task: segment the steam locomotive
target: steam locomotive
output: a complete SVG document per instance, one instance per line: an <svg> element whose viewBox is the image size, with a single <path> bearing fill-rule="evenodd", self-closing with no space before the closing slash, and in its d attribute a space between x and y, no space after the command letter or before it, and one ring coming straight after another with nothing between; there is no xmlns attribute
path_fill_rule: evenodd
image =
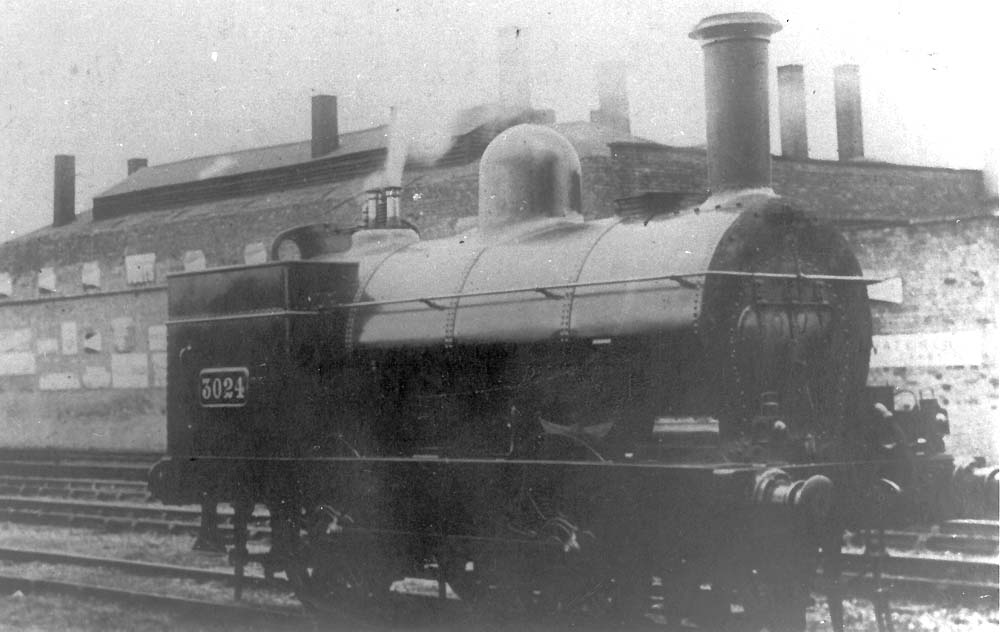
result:
<svg viewBox="0 0 1000 632"><path fill-rule="evenodd" d="M740 609L750 628L802 629L810 582L822 550L825 572L835 575L842 532L885 516L888 502L917 511L925 490L952 476L953 464L943 447L948 415L929 399L908 423L892 413L891 393L865 390L872 331L864 276L848 245L832 226L770 190L766 114L766 45L779 23L762 14L730 14L704 19L692 33L706 48L706 73L708 88L711 197L691 208L594 220L582 219L580 162L571 143L550 128L530 124L509 128L494 139L480 161L478 227L452 237L425 241L400 214L399 188L370 191L358 226L309 225L278 235L268 263L175 274L169 278L168 455L151 473L150 489L165 502L182 503L209 497L235 506L237 570L247 562L246 525L255 504L267 505L272 531L268 564L286 573L301 599L313 608L383 611L404 577L435 579L438 597L516 612L581 612L627 621L642 618L654 582L663 595L664 612L714 625Z"/></svg>

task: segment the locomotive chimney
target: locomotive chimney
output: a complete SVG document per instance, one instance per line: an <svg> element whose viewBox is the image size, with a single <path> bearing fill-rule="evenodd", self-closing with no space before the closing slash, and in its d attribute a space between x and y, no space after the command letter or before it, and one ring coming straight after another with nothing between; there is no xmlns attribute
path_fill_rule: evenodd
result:
<svg viewBox="0 0 1000 632"><path fill-rule="evenodd" d="M531 97L532 87L527 54L528 52L527 29L516 26L507 26L498 30L499 84L499 98L501 106L520 112L531 108Z"/></svg>
<svg viewBox="0 0 1000 632"><path fill-rule="evenodd" d="M311 101L312 136L311 153L313 159L336 150L339 146L339 139L337 105L337 97L330 95L314 95Z"/></svg>
<svg viewBox="0 0 1000 632"><path fill-rule="evenodd" d="M805 86L803 65L786 65L777 68L781 145L781 153L783 157L797 159L808 159L808 143Z"/></svg>
<svg viewBox="0 0 1000 632"><path fill-rule="evenodd" d="M630 134L629 106L627 88L628 73L625 63L621 61L610 61L599 64L597 68L597 86L599 105L598 110L592 110L590 114L590 122L605 126L618 132Z"/></svg>
<svg viewBox="0 0 1000 632"><path fill-rule="evenodd" d="M371 225L378 227L386 227L387 208L386 193L385 189L377 189L369 193L374 193L374 213Z"/></svg>
<svg viewBox="0 0 1000 632"><path fill-rule="evenodd" d="M365 191L365 198L361 210L361 225L368 228L374 221L378 193L376 189L371 189Z"/></svg>
<svg viewBox="0 0 1000 632"><path fill-rule="evenodd" d="M140 170L148 166L148 162L146 158L131 158L127 160L127 175L131 175Z"/></svg>
<svg viewBox="0 0 1000 632"><path fill-rule="evenodd" d="M75 219L75 157L71 155L56 155L54 163L54 189L53 226L58 227L72 223Z"/></svg>
<svg viewBox="0 0 1000 632"><path fill-rule="evenodd" d="M395 186L390 186L385 189L386 225L390 227L398 226L400 222L401 204L401 195L402 191L401 187Z"/></svg>
<svg viewBox="0 0 1000 632"><path fill-rule="evenodd" d="M834 68L836 122L838 146L838 160L843 161L849 161L863 159L864 155L863 142L863 134L859 67L855 65L841 65Z"/></svg>
<svg viewBox="0 0 1000 632"><path fill-rule="evenodd" d="M705 57L705 76L709 188L712 193L751 188L771 188L768 86L768 47L770 35L780 30L782 25L767 14L746 12L715 15L704 19L696 25L689 37L701 41Z"/></svg>

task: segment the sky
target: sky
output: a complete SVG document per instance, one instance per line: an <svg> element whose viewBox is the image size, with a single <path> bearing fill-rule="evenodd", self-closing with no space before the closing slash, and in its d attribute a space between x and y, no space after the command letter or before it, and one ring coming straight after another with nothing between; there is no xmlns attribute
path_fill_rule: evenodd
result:
<svg viewBox="0 0 1000 632"><path fill-rule="evenodd" d="M785 25L771 40L772 84L775 66L798 62L805 66L811 157L836 158L832 68L843 63L860 64L866 157L893 162L996 171L998 128L996 118L996 3L967 0L947 2L860 0L814 3L779 0L513 0L327 1L187 0L0 0L0 241L51 223L54 154L76 155L78 212L91 208L93 197L124 178L127 158L146 157L151 165L310 138L310 95L337 94L342 132L387 123L391 106L397 105L419 125L438 127L459 109L497 100L497 30L513 24L528 29L534 106L554 109L559 121L586 120L597 104L594 69L601 61L624 60L630 69L629 93L633 134L677 146L705 143L702 51L687 35L701 17L731 11L764 10ZM775 90L772 86L772 152L779 153Z"/></svg>

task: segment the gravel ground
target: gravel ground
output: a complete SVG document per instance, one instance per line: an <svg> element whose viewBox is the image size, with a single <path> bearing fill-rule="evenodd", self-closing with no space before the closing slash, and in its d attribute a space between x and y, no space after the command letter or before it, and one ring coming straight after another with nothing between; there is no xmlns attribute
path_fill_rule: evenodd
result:
<svg viewBox="0 0 1000 632"><path fill-rule="evenodd" d="M139 576L116 570L94 567L82 567L58 565L43 563L16 563L0 562L0 573L34 579L45 579L76 583L83 583L118 589L166 595L189 599L196 599L224 603L233 599L233 588L230 582L198 581L189 579ZM251 587L244 587L243 600L246 604L270 607L297 607L298 602L289 595L272 590L262 590Z"/></svg>
<svg viewBox="0 0 1000 632"><path fill-rule="evenodd" d="M278 628L268 624L238 624L193 618L179 613L145 609L140 611L100 601L44 595L30 595L18 596L0 595L0 631L91 632L108 631L153 632L175 631L182 632L219 632L231 630L245 630L249 632L306 629L306 626ZM996 612L991 613L964 609L942 609L931 606L893 604L893 621L898 632L986 632L1000 629ZM395 630L458 632L468 630L489 630L493 632L557 632L580 631L576 626L553 626L542 624L464 624L395 626ZM854 600L846 604L846 626L850 632L870 632L876 629L870 603ZM820 604L809 611L807 631L812 632L827 632L832 630L826 617L826 606L820 599ZM343 632L354 631L356 626L340 625L307 627L311 631L326 630Z"/></svg>
<svg viewBox="0 0 1000 632"><path fill-rule="evenodd" d="M46 527L0 522L0 546L57 551L102 557L110 557L136 561L225 570L230 568L224 553L192 552L194 537L189 535L178 535L124 532L120 533L108 533L82 528Z"/></svg>
<svg viewBox="0 0 1000 632"><path fill-rule="evenodd" d="M173 630L210 632L235 629L255 631L276 629L273 625L261 624L250 627L223 622L194 619L181 613L155 610L134 611L121 606L95 600L45 595L16 595L0 595L0 632L9 630L82 631L126 630L139 632ZM191 552L193 538L189 536L121 533L106 534L84 529L31 527L0 522L0 546L32 548L208 568L226 568L224 555ZM129 577L99 569L70 569L43 564L16 565L25 576L75 580L224 601L232 598L231 586L223 584ZM895 601L891 603L896 630L906 632L1000 631L1000 619L996 610L949 607ZM487 629L497 632L567 630L580 628L533 623L488 624L466 620L454 623L429 625L412 623L395 627L401 630L446 630L451 631ZM858 632L875 630L873 608L865 599L851 599L844 605L847 630ZM816 603L807 614L809 632L826 632L831 630L826 602L817 596ZM294 604L292 597L250 589L247 594L248 602L277 606ZM342 623L317 628L344 632L357 628ZM9 572L13 565L0 565L0 572Z"/></svg>
<svg viewBox="0 0 1000 632"><path fill-rule="evenodd" d="M15 595L0 596L0 632L87 632L110 631L135 632L219 632L238 629L250 632L262 632L275 630L274 625L257 625L244 622L237 626L230 622L195 619L182 613L143 609L139 610L101 601L71 597L47 595Z"/></svg>
<svg viewBox="0 0 1000 632"><path fill-rule="evenodd" d="M957 607L943 608L939 606L897 601L890 601L894 629L898 632L994 632L1000 629L1000 619L996 610ZM864 599L850 599L845 602L845 628L852 632L869 632L877 629L872 604ZM817 604L807 612L808 632L832 632L827 605L824 598L816 598Z"/></svg>

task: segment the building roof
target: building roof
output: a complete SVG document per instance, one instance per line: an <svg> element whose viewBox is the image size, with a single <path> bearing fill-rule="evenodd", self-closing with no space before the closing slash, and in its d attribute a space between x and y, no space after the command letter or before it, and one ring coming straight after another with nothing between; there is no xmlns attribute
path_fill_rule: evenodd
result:
<svg viewBox="0 0 1000 632"><path fill-rule="evenodd" d="M237 209L252 213L275 208L300 209L316 197L357 198L367 185L366 177L382 168L385 155L387 125L343 134L339 149L316 159L311 158L311 142L305 141L202 157L143 168L96 197L92 211L80 213L72 224L58 227L47 226L5 243L0 251L48 239L60 240L123 231L134 234L194 217L224 216ZM779 159L774 162L775 189L808 203L809 208L824 216L842 219L940 218L975 214L981 207L982 172L868 163L841 163L829 161L794 161ZM601 212L613 212L615 198L651 191L704 190L705 148L667 146L588 121L551 124L575 146L581 158L611 158L622 166L606 183L602 180L591 203L601 205ZM439 182L461 171L463 177L475 177L475 165L487 143L506 126L519 121L465 127L468 132L455 137L451 151L432 165L408 165L403 184L414 179Z"/></svg>
<svg viewBox="0 0 1000 632"><path fill-rule="evenodd" d="M204 156L142 168L98 195L97 197L107 197L147 189L277 168L312 161L310 140L255 148L221 154ZM339 156L385 147L387 142L388 126L385 125L341 134L338 149L319 158Z"/></svg>
<svg viewBox="0 0 1000 632"><path fill-rule="evenodd" d="M199 157L142 168L95 197L108 197L177 184L199 182L222 177L262 171L381 149L388 146L389 125L375 127L341 134L339 146L337 150L316 158L311 156L311 144L309 140ZM608 144L614 142L656 144L651 141L602 126L582 121L554 124L554 128L565 135L573 143L581 157L592 155L609 155ZM453 146L465 135L474 132L476 128L464 124L462 133L453 139ZM501 126L494 126L495 131L501 130Z"/></svg>

